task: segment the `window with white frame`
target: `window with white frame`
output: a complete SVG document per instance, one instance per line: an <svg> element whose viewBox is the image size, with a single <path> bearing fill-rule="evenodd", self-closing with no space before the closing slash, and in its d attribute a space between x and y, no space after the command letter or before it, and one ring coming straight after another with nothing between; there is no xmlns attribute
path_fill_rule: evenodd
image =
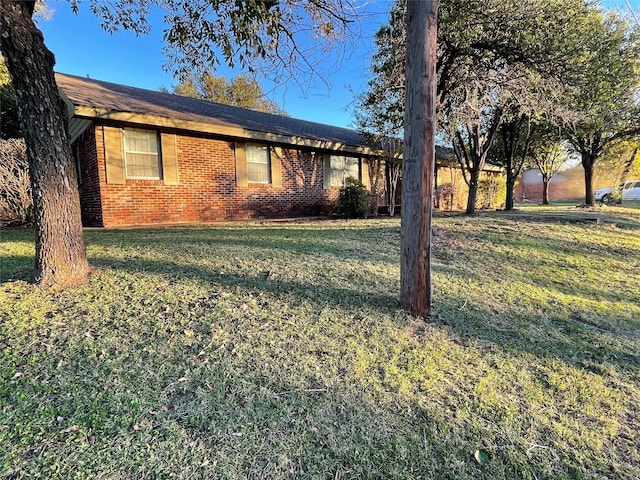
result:
<svg viewBox="0 0 640 480"><path fill-rule="evenodd" d="M247 181L250 183L270 183L270 165L269 148L267 145L253 144L246 144L245 148L247 169Z"/></svg>
<svg viewBox="0 0 640 480"><path fill-rule="evenodd" d="M330 180L329 185L333 187L336 186L340 187L344 186L346 178L352 177L359 181L360 177L360 169L359 158L346 156L330 155Z"/></svg>
<svg viewBox="0 0 640 480"><path fill-rule="evenodd" d="M157 131L132 128L125 128L123 132L126 174L127 178L150 179L161 179L160 159L158 143L158 136Z"/></svg>

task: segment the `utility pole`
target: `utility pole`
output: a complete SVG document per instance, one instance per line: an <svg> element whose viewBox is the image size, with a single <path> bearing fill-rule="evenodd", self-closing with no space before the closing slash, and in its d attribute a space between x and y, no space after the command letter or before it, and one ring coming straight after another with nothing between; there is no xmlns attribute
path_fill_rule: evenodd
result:
<svg viewBox="0 0 640 480"><path fill-rule="evenodd" d="M407 0L406 92L402 187L401 256L401 305L408 313L425 319L429 318L432 294L431 275L431 237L433 186L435 162L436 102L437 21L438 0Z"/></svg>

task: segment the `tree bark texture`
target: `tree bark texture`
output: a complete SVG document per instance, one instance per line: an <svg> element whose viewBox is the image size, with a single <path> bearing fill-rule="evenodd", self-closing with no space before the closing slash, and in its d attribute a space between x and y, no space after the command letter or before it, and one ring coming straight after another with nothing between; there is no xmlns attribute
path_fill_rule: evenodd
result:
<svg viewBox="0 0 640 480"><path fill-rule="evenodd" d="M76 170L69 143L66 110L58 91L54 76L54 55L46 48L42 35L32 20L34 1L11 1L1 0L0 5L0 49L4 57L15 88L21 128L25 136L33 195L36 254L34 280L44 286L66 286L81 283L86 279L89 271L82 228Z"/></svg>
<svg viewBox="0 0 640 480"><path fill-rule="evenodd" d="M431 273L431 232L433 185L435 157L436 104L437 17L438 0L409 0L407 8L406 89L405 125L402 194L401 249L401 304L406 311L413 315L424 318L429 318L432 294Z"/></svg>

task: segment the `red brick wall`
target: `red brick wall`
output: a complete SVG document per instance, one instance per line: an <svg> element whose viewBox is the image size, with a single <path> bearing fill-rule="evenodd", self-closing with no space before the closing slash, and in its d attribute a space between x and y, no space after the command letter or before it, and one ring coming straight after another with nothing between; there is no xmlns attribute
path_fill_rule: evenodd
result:
<svg viewBox="0 0 640 480"><path fill-rule="evenodd" d="M101 199L102 207L101 224L105 226L203 222L230 219L295 216L325 214L331 211L339 188L323 189L323 168L322 155L313 152L282 149L282 187L263 184L250 184L242 189L236 186L234 143L228 140L180 135L176 135L178 175L178 185L165 185L162 180L126 180L124 185L106 183L103 127L96 126L95 131L95 154L100 190L95 198ZM83 197L83 202L93 203L88 190ZM90 148L83 143L87 158L91 157Z"/></svg>
<svg viewBox="0 0 640 480"><path fill-rule="evenodd" d="M543 196L543 182L524 182L521 176L514 190L514 196L517 201L541 201ZM560 200L567 200L572 198L566 180L563 179L551 181L549 185L549 201Z"/></svg>
<svg viewBox="0 0 640 480"><path fill-rule="evenodd" d="M101 181L104 181L104 176L100 177L97 161L98 155L98 148L103 150L103 146L101 142L96 142L95 130L91 128L87 128L83 134L78 138L72 147L80 168L79 183L79 189L81 204L82 221L85 226L102 226L103 224L100 187ZM103 159L104 154L101 152Z"/></svg>

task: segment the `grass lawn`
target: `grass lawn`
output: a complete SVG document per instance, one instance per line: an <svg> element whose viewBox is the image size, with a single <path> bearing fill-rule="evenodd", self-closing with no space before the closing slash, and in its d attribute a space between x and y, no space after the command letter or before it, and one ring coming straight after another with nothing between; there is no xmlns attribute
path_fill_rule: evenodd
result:
<svg viewBox="0 0 640 480"><path fill-rule="evenodd" d="M99 272L84 286L61 292L46 292L27 283L33 260L32 232L23 230L0 231L0 478L363 479L640 479L640 208L606 207L593 211L557 206L525 207L513 214L493 212L469 218L442 214L434 219L434 315L428 323L404 315L399 307L399 220L393 219L296 223L254 223L187 228L86 231L88 256Z"/></svg>

